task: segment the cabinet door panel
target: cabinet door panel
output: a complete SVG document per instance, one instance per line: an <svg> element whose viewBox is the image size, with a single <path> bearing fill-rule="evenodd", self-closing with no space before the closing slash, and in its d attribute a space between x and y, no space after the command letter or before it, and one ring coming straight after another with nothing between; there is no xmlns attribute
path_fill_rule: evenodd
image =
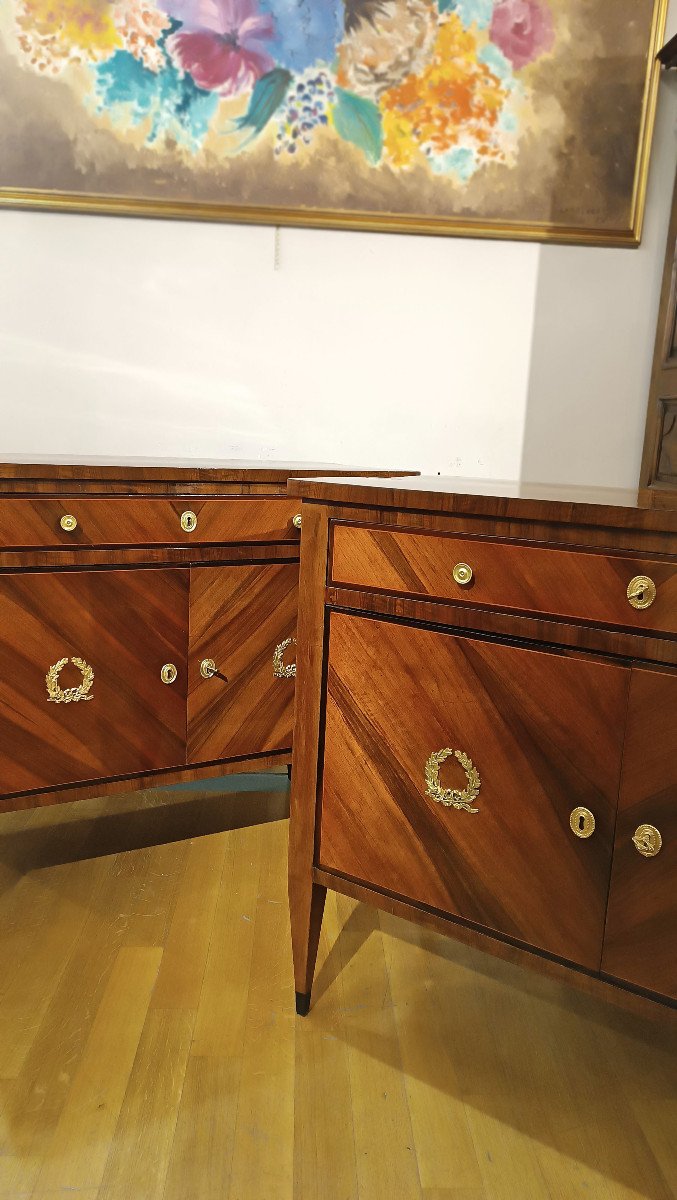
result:
<svg viewBox="0 0 677 1200"><path fill-rule="evenodd" d="M632 670L626 741L602 967L606 973L677 1000L677 675L647 670ZM655 857L643 857L632 840L641 825L650 825L659 831L663 845Z"/></svg>
<svg viewBox="0 0 677 1200"><path fill-rule="evenodd" d="M276 678L273 673L274 648L296 633L298 566L294 565L195 567L191 572L190 631L188 712L188 750L190 762L211 761L290 748L292 739L294 678ZM212 659L220 674L204 679L199 668L204 659ZM295 648L292 644L284 658L285 663L293 664Z"/></svg>
<svg viewBox="0 0 677 1200"><path fill-rule="evenodd" d="M621 760L629 670L580 658L520 648L338 613L331 616L328 673L328 689L319 864L413 900L456 915L592 969L599 969ZM431 753L448 748L466 753L481 775L476 814L440 804L427 795L425 769ZM572 834L569 815L579 805L593 811L596 829L586 841ZM460 763L453 758L440 766L442 787L464 789L467 781Z"/></svg>
<svg viewBox="0 0 677 1200"><path fill-rule="evenodd" d="M188 570L164 570L79 572L13 575L0 578L0 793L5 794L118 775L140 773L185 763L185 717L188 596ZM83 683L85 668L93 671L91 686L81 699L58 700ZM177 680L169 686L161 681L161 668L170 661L177 666ZM47 678L51 668L52 691L58 699L51 699ZM70 660L78 658L85 664L84 670Z"/></svg>

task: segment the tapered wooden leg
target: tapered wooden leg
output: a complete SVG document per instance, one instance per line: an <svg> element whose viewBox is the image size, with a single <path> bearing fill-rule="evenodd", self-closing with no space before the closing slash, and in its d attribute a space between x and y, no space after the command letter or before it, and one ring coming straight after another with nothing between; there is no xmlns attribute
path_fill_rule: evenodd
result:
<svg viewBox="0 0 677 1200"><path fill-rule="evenodd" d="M290 909L296 997L296 1011L298 1015L304 1016L308 1014L310 1007L310 998L319 942L327 889L323 886L312 883L304 889L290 881Z"/></svg>
<svg viewBox="0 0 677 1200"><path fill-rule="evenodd" d="M295 718L293 744L293 764L290 801L289 852L289 897L297 1014L307 1015L327 889L313 881L319 776L319 741L324 643L324 592L327 569L328 539L328 523L326 507L303 504L302 513L302 536L300 569Z"/></svg>

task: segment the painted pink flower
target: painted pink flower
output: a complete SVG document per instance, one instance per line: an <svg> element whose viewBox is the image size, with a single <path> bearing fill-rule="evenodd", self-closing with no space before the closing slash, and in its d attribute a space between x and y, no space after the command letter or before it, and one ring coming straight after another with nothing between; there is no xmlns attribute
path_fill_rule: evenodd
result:
<svg viewBox="0 0 677 1200"><path fill-rule="evenodd" d="M554 32L552 15L549 8L538 0L496 0L490 28L490 38L517 70L531 62L541 54L550 50L554 41Z"/></svg>
<svg viewBox="0 0 677 1200"><path fill-rule="evenodd" d="M176 65L190 74L197 85L206 90L214 90L227 97L250 89L259 78L273 68L274 62L262 44L274 36L275 30L273 18L258 11L256 0L160 0L163 10L182 23L182 28L167 39L167 48Z"/></svg>

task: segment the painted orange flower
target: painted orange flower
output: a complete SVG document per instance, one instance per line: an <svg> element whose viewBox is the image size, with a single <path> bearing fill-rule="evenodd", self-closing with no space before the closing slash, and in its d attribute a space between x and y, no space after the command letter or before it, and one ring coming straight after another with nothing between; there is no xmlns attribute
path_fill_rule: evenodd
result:
<svg viewBox="0 0 677 1200"><path fill-rule="evenodd" d="M419 75L410 75L400 84L387 90L381 97L385 156L397 168L408 168L418 161L438 162L457 147L475 160L505 161L505 136L500 122L501 114L510 95L510 88L479 55L477 29L465 29L457 15L451 13L440 24L430 63Z"/></svg>

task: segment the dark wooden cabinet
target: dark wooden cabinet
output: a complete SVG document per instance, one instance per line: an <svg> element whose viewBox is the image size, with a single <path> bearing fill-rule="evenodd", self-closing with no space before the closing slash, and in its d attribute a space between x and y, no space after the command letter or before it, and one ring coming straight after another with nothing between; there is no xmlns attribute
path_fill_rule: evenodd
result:
<svg viewBox="0 0 677 1200"><path fill-rule="evenodd" d="M326 888L332 888L503 954L510 953L614 996L636 994L677 1005L677 512L638 507L637 495L516 486L513 493L432 478L397 481L292 481L290 491L304 501L289 882L298 1012L307 1012Z"/></svg>
<svg viewBox="0 0 677 1200"><path fill-rule="evenodd" d="M299 505L285 493L291 473L326 474L328 468L279 464L227 463L183 467L160 464L93 464L0 464L0 811L115 790L124 778L148 785L290 763L294 688L294 654L299 546Z"/></svg>
<svg viewBox="0 0 677 1200"><path fill-rule="evenodd" d="M646 421L640 480L643 498L651 505L677 507L677 180L676 176L667 242Z"/></svg>

